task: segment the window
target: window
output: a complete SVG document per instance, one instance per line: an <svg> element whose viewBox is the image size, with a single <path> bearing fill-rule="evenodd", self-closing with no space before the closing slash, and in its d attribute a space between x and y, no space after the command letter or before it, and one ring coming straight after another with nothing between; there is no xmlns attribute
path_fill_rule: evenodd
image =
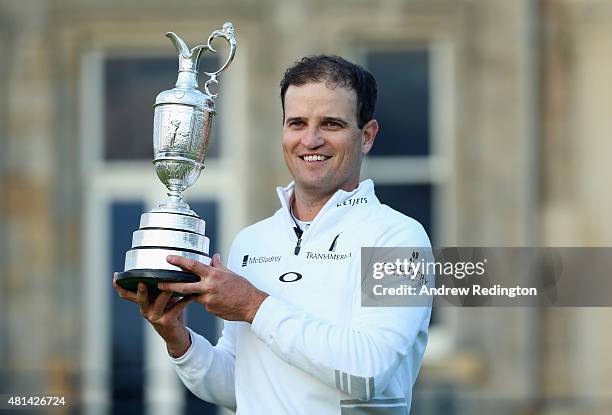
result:
<svg viewBox="0 0 612 415"><path fill-rule="evenodd" d="M118 415L126 414L143 413L144 361L144 340L142 319L136 305L121 299L117 295L112 295L112 315L111 319L112 331L111 367L112 413ZM140 216L144 209L143 201L122 201L111 203L111 230L110 247L112 265L111 269L122 271L126 251L131 247L132 230L138 229Z"/></svg>
<svg viewBox="0 0 612 415"><path fill-rule="evenodd" d="M218 339L217 332L217 319L212 315L204 311L202 305L192 303L187 308L186 320L188 325L191 329L207 338L212 344L216 344ZM198 215L206 220L206 234L210 239L209 251L211 256L217 252L218 238L217 203L210 201L194 201L189 203L190 206ZM186 415L213 415L217 413L217 406L204 401L192 394L187 388L184 388L185 409L183 413Z"/></svg>
<svg viewBox="0 0 612 415"><path fill-rule="evenodd" d="M158 93L173 88L177 78L178 61L176 57L110 57L105 60L104 69L104 111L105 115L104 158L109 161L118 160L141 160L149 163L153 158L152 138L153 134L153 106ZM199 81L201 87L207 78L202 72L221 66L218 57L206 53L201 59ZM219 157L220 122L216 116L215 125L211 132L210 143L206 157ZM222 76L219 83L223 82Z"/></svg>
<svg viewBox="0 0 612 415"><path fill-rule="evenodd" d="M436 225L433 213L433 196L435 184L426 171L426 166L432 154L430 72L429 50L425 49L415 50L371 50L366 53L365 65L373 74L377 80L378 88L378 100L375 117L379 122L380 130L375 143L364 164L365 175L373 177L376 183L376 193L381 202L419 221L433 240Z"/></svg>
<svg viewBox="0 0 612 415"><path fill-rule="evenodd" d="M431 237L432 221L432 185L428 183L417 183L413 184L376 184L376 194L380 201L405 214L419 221L423 226Z"/></svg>
<svg viewBox="0 0 612 415"><path fill-rule="evenodd" d="M369 53L367 59L367 66L377 79L378 89L378 101L375 116L379 121L381 128L376 144L372 149L371 156L428 156L431 150L430 141L430 99L429 76L429 53L424 49L414 51L384 52L373 51Z"/></svg>

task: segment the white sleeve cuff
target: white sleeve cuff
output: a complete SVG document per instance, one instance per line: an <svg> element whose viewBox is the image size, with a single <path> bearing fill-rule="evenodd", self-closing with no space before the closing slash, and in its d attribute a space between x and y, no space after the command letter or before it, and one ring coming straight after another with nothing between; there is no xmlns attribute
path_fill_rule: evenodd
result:
<svg viewBox="0 0 612 415"><path fill-rule="evenodd" d="M275 333L280 323L288 315L287 304L278 299L271 296L268 296L261 304L255 316L251 325L251 330L255 333L258 338L266 343L270 343L274 339Z"/></svg>
<svg viewBox="0 0 612 415"><path fill-rule="evenodd" d="M188 371L202 371L206 372L211 366L213 358L213 346L202 336L187 328L191 339L191 344L189 348L182 356L175 358L169 355L169 357L172 363L181 368Z"/></svg>

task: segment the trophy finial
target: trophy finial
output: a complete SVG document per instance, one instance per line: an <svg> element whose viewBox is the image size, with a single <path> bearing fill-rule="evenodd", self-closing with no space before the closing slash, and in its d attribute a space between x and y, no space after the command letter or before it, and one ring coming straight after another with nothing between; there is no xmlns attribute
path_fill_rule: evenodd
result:
<svg viewBox="0 0 612 415"><path fill-rule="evenodd" d="M232 22L225 22L220 30L215 30L209 37L206 45L198 45L191 49L187 46L186 42L173 32L167 32L166 35L173 43L178 53L179 59L179 73L176 85L177 88L190 88L195 89L198 87L197 80L197 74L199 59L202 52L207 49L216 54L216 50L211 46L211 42L216 38L220 37L225 39L229 43L230 47L229 55L224 64L216 72L204 72L209 77L204 86L205 93L212 98L216 98L219 95L211 93L209 89L209 84L218 84L217 76L227 68L233 60L236 50L237 43L234 28Z"/></svg>
<svg viewBox="0 0 612 415"><path fill-rule="evenodd" d="M187 46L186 42L173 32L167 32L166 35L173 43L178 53L179 62L178 77L176 84L177 89L178 88L196 89L198 87L197 80L197 75L199 60L202 51L206 49L211 49L206 45L198 45L191 49Z"/></svg>

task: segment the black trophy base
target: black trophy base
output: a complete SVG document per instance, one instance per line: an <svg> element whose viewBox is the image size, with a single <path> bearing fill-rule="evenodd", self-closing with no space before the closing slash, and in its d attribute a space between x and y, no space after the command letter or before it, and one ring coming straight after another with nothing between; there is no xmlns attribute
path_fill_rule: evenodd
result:
<svg viewBox="0 0 612 415"><path fill-rule="evenodd" d="M142 282L147 286L148 295L158 295L161 291L157 288L157 284L161 282L175 282L190 283L200 281L200 278L194 274L183 271L179 271L155 269L137 269L119 273L117 277L117 283L120 287L136 293L138 284Z"/></svg>

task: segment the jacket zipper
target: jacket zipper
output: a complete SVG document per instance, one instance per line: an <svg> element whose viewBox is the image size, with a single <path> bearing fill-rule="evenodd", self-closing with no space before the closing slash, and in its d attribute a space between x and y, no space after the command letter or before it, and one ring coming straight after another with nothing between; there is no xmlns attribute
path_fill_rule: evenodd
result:
<svg viewBox="0 0 612 415"><path fill-rule="evenodd" d="M301 245L302 236L303 232L297 225L294 229L295 233L296 233L297 239L296 245L294 249L294 255L298 255L300 251Z"/></svg>

